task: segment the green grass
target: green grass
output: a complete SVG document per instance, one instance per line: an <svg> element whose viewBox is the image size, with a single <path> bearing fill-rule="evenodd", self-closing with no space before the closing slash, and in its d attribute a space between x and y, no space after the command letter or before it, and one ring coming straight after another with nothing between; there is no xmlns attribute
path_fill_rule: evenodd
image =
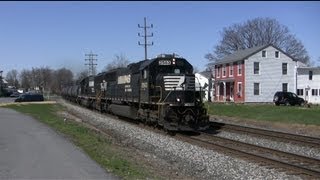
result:
<svg viewBox="0 0 320 180"><path fill-rule="evenodd" d="M264 105L255 105L233 104L224 104L208 103L208 110L209 114L213 115L233 117L241 118L245 119L249 119L274 122L293 123L311 125L320 125L320 106L313 106L310 108L302 107L294 106L296 107L286 106Z"/></svg>
<svg viewBox="0 0 320 180"><path fill-rule="evenodd" d="M63 119L57 115L57 112L63 110L63 106L56 104L31 104L27 105L12 105L6 106L23 113L28 114L34 117L40 121L48 125L67 136L72 142L81 148L93 159L103 167L109 171L125 179L137 179L156 178L151 175L145 170L141 167L125 159L123 154L113 148L110 141L101 135L79 123L72 121L68 121L64 123Z"/></svg>

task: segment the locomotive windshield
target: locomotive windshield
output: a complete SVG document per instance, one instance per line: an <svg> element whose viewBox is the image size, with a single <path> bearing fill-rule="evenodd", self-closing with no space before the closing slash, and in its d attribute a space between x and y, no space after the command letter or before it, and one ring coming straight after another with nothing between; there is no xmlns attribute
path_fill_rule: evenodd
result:
<svg viewBox="0 0 320 180"><path fill-rule="evenodd" d="M184 69L183 69L176 67L159 67L158 69L158 73L161 74L178 74L185 73Z"/></svg>
<svg viewBox="0 0 320 180"><path fill-rule="evenodd" d="M173 59L162 59L158 61L157 71L159 71L156 73L163 74L191 74L192 72L192 66L191 68L184 63L183 60Z"/></svg>

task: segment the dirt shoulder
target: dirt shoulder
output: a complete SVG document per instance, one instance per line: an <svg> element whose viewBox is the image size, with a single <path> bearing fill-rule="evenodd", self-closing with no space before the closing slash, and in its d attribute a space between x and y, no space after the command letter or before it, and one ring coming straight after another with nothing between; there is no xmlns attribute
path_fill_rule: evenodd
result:
<svg viewBox="0 0 320 180"><path fill-rule="evenodd" d="M320 137L320 126L312 125L294 124L275 122L262 121L250 119L245 119L234 117L210 115L210 120L215 121L229 123L242 125L246 126L253 127L261 128L270 130L287 132L290 133L303 135L307 136Z"/></svg>

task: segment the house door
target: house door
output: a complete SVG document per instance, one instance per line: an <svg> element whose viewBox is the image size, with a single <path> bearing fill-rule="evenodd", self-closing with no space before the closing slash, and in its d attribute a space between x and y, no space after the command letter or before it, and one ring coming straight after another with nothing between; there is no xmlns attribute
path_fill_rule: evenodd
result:
<svg viewBox="0 0 320 180"><path fill-rule="evenodd" d="M234 85L232 82L230 85L230 101L234 101Z"/></svg>
<svg viewBox="0 0 320 180"><path fill-rule="evenodd" d="M224 100L225 94L225 86L223 82L222 82L220 83L219 84L219 100Z"/></svg>
<svg viewBox="0 0 320 180"><path fill-rule="evenodd" d="M309 102L310 102L310 97L311 93L310 92L310 88L308 87L306 88L305 89L305 100Z"/></svg>

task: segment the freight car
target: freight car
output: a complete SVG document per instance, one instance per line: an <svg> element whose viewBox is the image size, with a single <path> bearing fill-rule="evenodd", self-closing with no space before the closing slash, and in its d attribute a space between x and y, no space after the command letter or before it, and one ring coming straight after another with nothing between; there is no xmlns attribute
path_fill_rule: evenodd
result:
<svg viewBox="0 0 320 180"><path fill-rule="evenodd" d="M130 64L125 68L119 68L84 78L79 85L65 87L62 94L64 98L90 108L124 117L131 118L141 121L146 124L162 127L169 132L203 130L208 128L209 117L202 101L201 94L201 88L196 88L196 81L192 65L185 59L176 55L162 54L153 59Z"/></svg>

